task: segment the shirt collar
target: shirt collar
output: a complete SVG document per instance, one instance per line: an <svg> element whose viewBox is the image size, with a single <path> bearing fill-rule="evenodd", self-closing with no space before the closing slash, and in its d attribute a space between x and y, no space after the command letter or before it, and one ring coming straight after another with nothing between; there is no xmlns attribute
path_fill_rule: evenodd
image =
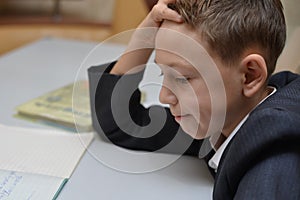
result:
<svg viewBox="0 0 300 200"><path fill-rule="evenodd" d="M215 170L215 172L217 171L219 164L219 163L224 152L229 143L236 134L241 127L245 122L249 116L249 112L240 122L236 127L231 133L229 136L223 143L216 152L213 157L209 160L208 165ZM270 94L261 101L259 103L256 107L259 105L276 92L278 90L274 87L268 87L273 90L272 91ZM211 145L213 148L214 141L217 139L212 137L210 139Z"/></svg>

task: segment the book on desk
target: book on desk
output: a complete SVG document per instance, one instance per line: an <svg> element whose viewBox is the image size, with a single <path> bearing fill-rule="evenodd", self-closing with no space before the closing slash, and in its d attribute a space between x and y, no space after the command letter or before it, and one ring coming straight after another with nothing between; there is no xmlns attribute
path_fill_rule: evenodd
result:
<svg viewBox="0 0 300 200"><path fill-rule="evenodd" d="M92 130L92 126L90 108L90 103L88 91L88 82L85 80L80 80L49 92L22 104L16 107L17 113L15 117L23 119L37 122L70 130L74 132L78 130L85 132ZM73 98L75 98L75 102L74 103Z"/></svg>

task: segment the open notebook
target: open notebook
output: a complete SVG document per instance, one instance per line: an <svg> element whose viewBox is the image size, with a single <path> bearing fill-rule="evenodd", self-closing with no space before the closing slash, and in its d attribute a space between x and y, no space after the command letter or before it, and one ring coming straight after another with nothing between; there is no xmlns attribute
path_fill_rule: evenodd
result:
<svg viewBox="0 0 300 200"><path fill-rule="evenodd" d="M28 129L22 128L11 127L0 125L0 200L5 199L24 199L28 200L39 199L55 199L64 185L70 177L83 154L93 138L93 133L89 133L71 134L66 132L51 130Z"/></svg>

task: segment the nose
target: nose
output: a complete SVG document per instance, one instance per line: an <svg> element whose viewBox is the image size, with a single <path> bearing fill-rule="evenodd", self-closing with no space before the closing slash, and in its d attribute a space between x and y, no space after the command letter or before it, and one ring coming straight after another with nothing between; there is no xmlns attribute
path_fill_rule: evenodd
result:
<svg viewBox="0 0 300 200"><path fill-rule="evenodd" d="M160 92L159 97L160 102L163 104L175 105L177 102L177 98L175 94L167 87L163 85L161 88Z"/></svg>

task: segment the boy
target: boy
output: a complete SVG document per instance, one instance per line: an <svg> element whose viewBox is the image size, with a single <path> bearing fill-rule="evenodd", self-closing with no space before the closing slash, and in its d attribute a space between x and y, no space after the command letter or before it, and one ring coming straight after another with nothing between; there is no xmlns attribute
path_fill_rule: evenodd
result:
<svg viewBox="0 0 300 200"><path fill-rule="evenodd" d="M277 60L283 49L286 37L286 28L280 0L176 0L160 0L135 32L127 50L116 63L90 68L92 107L95 130L102 132L114 143L127 148L154 151L162 149L167 151L176 152L199 156L199 152L203 139L209 138L213 150L205 158L215 178L213 199L300 199L300 108L299 104L300 94L300 75L284 72L272 76ZM160 94L160 101L169 105L164 115L158 107L147 109L140 105L140 92L136 90L143 73L142 67L147 61L155 45L156 50L155 61L160 66L164 79ZM189 146L185 149L177 146L178 140ZM176 143L165 149L162 148L176 139ZM193 141L184 132L190 135ZM183 130L179 129L178 123Z"/></svg>

